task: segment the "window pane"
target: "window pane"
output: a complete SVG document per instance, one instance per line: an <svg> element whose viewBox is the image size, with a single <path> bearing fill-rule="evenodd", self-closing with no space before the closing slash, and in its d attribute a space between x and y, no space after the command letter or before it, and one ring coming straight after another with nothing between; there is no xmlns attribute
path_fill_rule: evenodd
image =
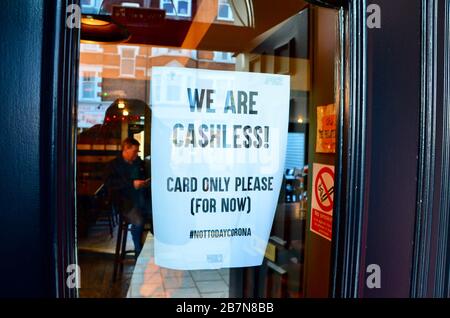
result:
<svg viewBox="0 0 450 318"><path fill-rule="evenodd" d="M135 54L136 50L134 49L123 49L122 52L122 57L125 58L134 58L135 56Z"/></svg>
<svg viewBox="0 0 450 318"><path fill-rule="evenodd" d="M94 0L82 0L81 3L82 6L93 6L94 4Z"/></svg>
<svg viewBox="0 0 450 318"><path fill-rule="evenodd" d="M178 1L178 14L183 15L188 15L188 2L186 1Z"/></svg>
<svg viewBox="0 0 450 318"><path fill-rule="evenodd" d="M224 18L228 18L229 16L229 9L228 5L224 5L222 3L219 7L219 17Z"/></svg>
<svg viewBox="0 0 450 318"><path fill-rule="evenodd" d="M163 9L165 10L167 14L174 14L175 12L174 13L174 8L171 2L167 2L166 0L163 5Z"/></svg>
<svg viewBox="0 0 450 318"><path fill-rule="evenodd" d="M335 44L336 11L330 10L320 22L312 24L311 10L300 5L277 20L281 6L264 12L275 16L249 32L253 11L242 1L242 25L235 24L228 1L216 1L205 31L183 18L166 19L164 27L146 27L137 31L130 27L134 35L124 44L95 43L96 47L83 45L80 57L77 157L77 208L79 257L83 272L92 272L95 279L82 282L81 297L111 293L102 283L112 281L116 247L125 241L125 250L135 250L137 259L123 264L125 287L114 285L120 297L293 297L304 298L306 282L314 286L319 275L305 275L305 266L318 267L315 253L330 255L332 211L318 208L317 197L326 209L333 198L333 186L330 172L335 161L336 96L335 77ZM169 14L198 16L189 0L174 1L176 11L169 0L155 2ZM118 222L133 224L133 230L120 240ZM125 176L125 184L110 165L116 165ZM319 41L327 41L324 50L312 50ZM325 272L329 274L328 260L319 259ZM306 254L308 239L317 249ZM324 176L317 177L317 163ZM310 52L321 52L314 60ZM271 2L265 1L260 10ZM124 187L115 187L116 181Z"/></svg>
<svg viewBox="0 0 450 318"><path fill-rule="evenodd" d="M135 68L134 70L135 63L133 59L122 59L121 70L121 74L124 75L134 75L135 73Z"/></svg>
<svg viewBox="0 0 450 318"><path fill-rule="evenodd" d="M82 97L86 99L93 99L95 96L95 84L94 82L90 82L85 79L84 79L83 83L82 92Z"/></svg>
<svg viewBox="0 0 450 318"><path fill-rule="evenodd" d="M99 12L102 2L102 0L81 0L80 2L81 6L81 10L83 14L96 14Z"/></svg>

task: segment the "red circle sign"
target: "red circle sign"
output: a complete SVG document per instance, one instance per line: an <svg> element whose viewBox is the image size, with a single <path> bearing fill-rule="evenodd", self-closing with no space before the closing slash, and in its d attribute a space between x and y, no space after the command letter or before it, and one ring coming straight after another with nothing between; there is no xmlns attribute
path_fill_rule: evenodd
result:
<svg viewBox="0 0 450 318"><path fill-rule="evenodd" d="M334 173L329 167L321 168L317 174L315 181L315 187L314 191L315 191L316 200L319 206L323 211L328 212L333 209L333 199L332 195L334 191ZM324 175L329 174L333 183L327 186L325 182ZM319 181L322 188L322 195L319 195L318 191L319 185Z"/></svg>

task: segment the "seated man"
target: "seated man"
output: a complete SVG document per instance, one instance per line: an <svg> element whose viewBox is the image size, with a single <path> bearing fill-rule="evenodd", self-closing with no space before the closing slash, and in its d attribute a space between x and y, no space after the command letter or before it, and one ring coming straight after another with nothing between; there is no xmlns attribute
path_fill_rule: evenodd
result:
<svg viewBox="0 0 450 318"><path fill-rule="evenodd" d="M140 142L133 138L126 138L122 144L122 153L116 158L109 163L105 179L105 184L110 194L113 205L119 212L124 220L131 224L131 232L134 245L136 259L142 249L142 236L144 228L144 211L148 211L147 203L145 197L145 191L150 183L150 179L146 179L144 163L138 156Z"/></svg>

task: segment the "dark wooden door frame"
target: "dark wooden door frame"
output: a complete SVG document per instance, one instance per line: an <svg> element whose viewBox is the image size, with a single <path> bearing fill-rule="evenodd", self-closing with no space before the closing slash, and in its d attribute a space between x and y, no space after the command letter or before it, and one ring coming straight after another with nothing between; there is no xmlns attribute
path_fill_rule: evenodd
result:
<svg viewBox="0 0 450 318"><path fill-rule="evenodd" d="M366 62L367 53L366 0L350 0L340 4L338 25L340 45L339 60L338 92L339 100L336 167L336 175L341 177L335 179L336 196L333 221L333 231L330 282L330 297L337 298L349 298L358 297L361 277L362 244L365 195L365 181L366 127L366 116L367 110L366 95L367 91Z"/></svg>
<svg viewBox="0 0 450 318"><path fill-rule="evenodd" d="M422 0L421 25L421 97L419 146L418 153L416 217L410 297L450 297L450 96L450 0ZM341 72L341 99L340 118L337 171L341 177L336 185L336 195L339 199L335 208L331 286L331 297L359 297L365 281L365 267L362 252L364 237L363 220L367 211L364 194L367 175L364 168L366 147L366 120L367 104L365 100L367 82L366 73L366 1L348 1L348 13L341 10L340 25L346 32L341 32L345 45L341 51L341 65L346 65L346 70ZM343 91L345 86L349 87L348 92Z"/></svg>
<svg viewBox="0 0 450 318"><path fill-rule="evenodd" d="M414 252L411 277L410 297L450 297L450 95L450 0L422 0L421 59L421 96L418 175L414 245ZM331 286L331 297L359 297L364 284L365 276L364 262L362 252L364 237L363 219L366 217L367 209L364 205L366 201L364 192L367 176L364 166L366 149L366 115L367 111L366 94L366 55L366 4L364 0L354 0L341 7L340 17L341 41L345 45L341 49L341 66L346 68L340 70L341 93L337 165L337 175L341 176L336 185L336 202L333 235Z"/></svg>
<svg viewBox="0 0 450 318"><path fill-rule="evenodd" d="M421 95L419 145L418 153L416 215L410 297L450 297L450 94L450 0L421 0ZM368 176L365 170L366 136L366 116L367 112L366 93L367 86L366 1L349 1L344 12L342 6L340 15L341 41L345 45L341 49L341 61L340 82L345 84L340 86L340 120L336 169L340 177L336 186L336 200L333 235L331 286L331 296L340 298L357 297L361 295L365 280L364 256L362 252L365 232L363 221L367 216L365 189Z"/></svg>
<svg viewBox="0 0 450 318"><path fill-rule="evenodd" d="M338 32L339 36L338 91L338 124L336 162L335 166L337 177L335 183L335 203L333 221L333 231L330 282L330 297L337 298L353 298L358 297L362 272L361 271L364 211L365 197L365 184L366 124L366 115L367 111L366 94L367 79L366 74L367 41L366 18L366 0L327 1L323 0L312 0L311 3L337 9L339 10Z"/></svg>
<svg viewBox="0 0 450 318"><path fill-rule="evenodd" d="M411 297L422 297L426 296L428 288L428 278L430 271L430 264L432 233L433 211L434 202L433 197L435 182L436 129L436 80L436 69L437 57L435 48L437 32L437 18L435 10L437 10L437 1L432 0L428 1L422 0L422 13L421 18L422 22L421 37L421 71L422 75L421 92L420 123L419 148L419 158L418 177L414 252L413 262L411 292Z"/></svg>
<svg viewBox="0 0 450 318"><path fill-rule="evenodd" d="M450 237L449 233L450 223L450 1L446 0L444 13L443 50L444 68L443 79L444 83L443 90L443 124L442 147L442 160L441 181L442 184L441 195L440 220L438 236L438 254L437 258L438 266L436 273L435 297L450 297Z"/></svg>
<svg viewBox="0 0 450 318"><path fill-rule="evenodd" d="M450 0L422 0L421 55L421 67L422 71L421 94L419 156L414 253L411 282L411 297L450 297L450 238L449 234L450 220L450 53Z"/></svg>
<svg viewBox="0 0 450 318"><path fill-rule="evenodd" d="M66 27L66 21L67 17L66 8L73 3L79 5L79 0L58 0L54 1L45 1L45 23L43 31L44 41L44 53L42 87L46 90L41 93L44 99L42 105L46 105L43 110L42 134L41 138L44 149L42 150L45 160L42 165L42 173L49 177L40 184L48 206L42 207L42 212L52 225L53 265L55 273L55 296L61 298L74 297L78 295L76 288L68 288L66 283L68 276L67 270L69 265L77 263L76 238L76 224L75 175L76 160L75 156L76 142L76 124L79 36L79 29Z"/></svg>

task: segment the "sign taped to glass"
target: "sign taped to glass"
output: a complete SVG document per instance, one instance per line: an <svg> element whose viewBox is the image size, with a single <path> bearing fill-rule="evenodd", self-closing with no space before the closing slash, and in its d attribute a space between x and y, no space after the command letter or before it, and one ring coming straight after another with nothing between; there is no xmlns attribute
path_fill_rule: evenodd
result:
<svg viewBox="0 0 450 318"><path fill-rule="evenodd" d="M336 153L336 119L337 121L336 112L336 104L331 104L326 106L317 106L317 129L316 152L319 153Z"/></svg>
<svg viewBox="0 0 450 318"><path fill-rule="evenodd" d="M275 212L282 180L286 150L289 108L290 76L268 74L161 67L153 67L151 84L152 110L151 150L152 170L152 198L155 250L155 263L163 267L185 270L256 266L262 263Z"/></svg>
<svg viewBox="0 0 450 318"><path fill-rule="evenodd" d="M334 181L335 177L334 166L313 163L313 182L312 186L313 190L311 196L312 196L311 211L310 230L315 233L330 241L332 240L332 225L334 201Z"/></svg>

